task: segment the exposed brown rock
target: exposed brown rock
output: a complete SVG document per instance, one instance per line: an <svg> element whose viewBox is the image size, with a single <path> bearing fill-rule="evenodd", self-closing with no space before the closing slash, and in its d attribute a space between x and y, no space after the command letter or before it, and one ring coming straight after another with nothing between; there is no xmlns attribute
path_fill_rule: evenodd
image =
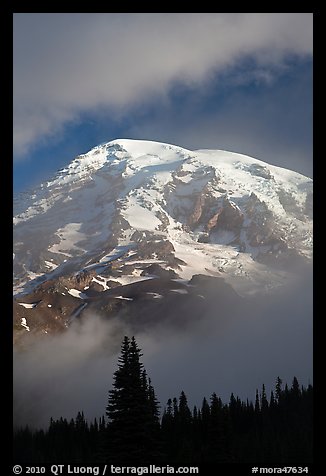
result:
<svg viewBox="0 0 326 476"><path fill-rule="evenodd" d="M80 291L84 290L85 286L90 286L93 276L94 278L97 274L95 270L85 270L80 272L76 275L65 276L61 277L58 278L58 283L62 285L67 287L76 289Z"/></svg>
<svg viewBox="0 0 326 476"><path fill-rule="evenodd" d="M237 234L240 233L242 225L243 225L244 215L236 205L229 201L228 197L224 197L222 205L216 213L211 217L206 226L206 230L209 232L213 230L223 229L227 230L232 231Z"/></svg>
<svg viewBox="0 0 326 476"><path fill-rule="evenodd" d="M138 255L143 259L147 259L152 258L155 253L158 259L163 259L163 260L167 259L174 254L175 250L171 242L167 240L161 240L156 242L152 241L146 242L145 240L139 243L138 250Z"/></svg>
<svg viewBox="0 0 326 476"><path fill-rule="evenodd" d="M103 292L104 288L103 286L96 282L91 282L90 287L89 285L89 290L99 292Z"/></svg>
<svg viewBox="0 0 326 476"><path fill-rule="evenodd" d="M153 264L145 268L141 274L141 276L155 275L161 278L172 279L176 278L179 276L172 270L168 270L164 269L158 264Z"/></svg>
<svg viewBox="0 0 326 476"><path fill-rule="evenodd" d="M217 213L213 215L213 216L208 222L206 226L207 231L209 232L215 227L216 227L218 221L220 216L223 211L223 208L221 208Z"/></svg>
<svg viewBox="0 0 326 476"><path fill-rule="evenodd" d="M205 204L205 197L204 193L200 193L196 199L195 203L194 208L188 219L187 223L189 227L192 227L197 224L201 217L203 212L203 208Z"/></svg>

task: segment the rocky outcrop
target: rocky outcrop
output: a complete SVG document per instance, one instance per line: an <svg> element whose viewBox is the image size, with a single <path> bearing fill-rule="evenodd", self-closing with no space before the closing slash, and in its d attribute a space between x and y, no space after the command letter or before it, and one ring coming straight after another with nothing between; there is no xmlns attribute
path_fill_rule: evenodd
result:
<svg viewBox="0 0 326 476"><path fill-rule="evenodd" d="M192 228L196 225L197 225L202 215L204 206L205 206L206 197L204 193L200 193L196 198L193 210L188 219L187 225L191 228Z"/></svg>
<svg viewBox="0 0 326 476"><path fill-rule="evenodd" d="M206 229L209 232L218 225L217 224L217 223L223 211L223 208L222 208L215 214L214 214L212 218L207 222Z"/></svg>
<svg viewBox="0 0 326 476"><path fill-rule="evenodd" d="M58 278L58 283L69 288L73 288L82 291L86 286L90 286L93 277L95 277L97 273L93 270L84 270L75 275L65 276L63 276Z"/></svg>
<svg viewBox="0 0 326 476"><path fill-rule="evenodd" d="M240 233L243 224L244 218L243 214L237 205L226 197L224 197L221 206L217 212L209 220L206 225L206 229L209 233L214 230L222 229L234 232L236 235Z"/></svg>
<svg viewBox="0 0 326 476"><path fill-rule="evenodd" d="M131 236L130 240L132 241L130 242L140 243L143 241L150 241L154 239L154 235L152 232L145 230L139 231L141 230L136 230Z"/></svg>
<svg viewBox="0 0 326 476"><path fill-rule="evenodd" d="M137 251L139 256L144 259L147 259L155 257L162 260L166 260L170 258L170 257L174 255L175 250L171 242L167 240L154 240L150 241L143 241L139 243Z"/></svg>
<svg viewBox="0 0 326 476"><path fill-rule="evenodd" d="M272 225L268 223L258 223L253 220L247 228L246 234L250 245L254 247L263 246L269 246L273 248L280 244L282 248L283 242L280 237L279 237L274 233Z"/></svg>
<svg viewBox="0 0 326 476"><path fill-rule="evenodd" d="M172 270L168 270L161 267L161 266L157 264L153 264L145 268L141 274L141 276L156 276L165 279L174 279L178 277L178 275Z"/></svg>
<svg viewBox="0 0 326 476"><path fill-rule="evenodd" d="M287 244L280 234L280 233L275 227L274 215L268 208L265 202L260 200L253 192L250 196L246 206L246 215L249 220L249 222L246 228L246 237L251 247L270 247L270 252L285 251L287 248Z"/></svg>
<svg viewBox="0 0 326 476"><path fill-rule="evenodd" d="M265 166L263 166L259 164L251 164L248 168L249 172L253 175L269 180L274 180L274 178L269 169Z"/></svg>
<svg viewBox="0 0 326 476"><path fill-rule="evenodd" d="M219 209L219 199L216 197L211 184L206 184L203 188L201 192L197 194L192 207L189 211L187 215L187 219L186 224L189 228L193 230L200 225L205 226L212 216L215 210Z"/></svg>
<svg viewBox="0 0 326 476"><path fill-rule="evenodd" d="M258 262L268 266L272 266L275 268L284 269L285 266L289 270L294 269L298 269L298 267L303 265L308 264L309 260L295 250L293 249L289 249L285 244L283 249L280 249L276 252L272 250L268 252L263 253L259 253L255 259Z"/></svg>
<svg viewBox="0 0 326 476"><path fill-rule="evenodd" d="M292 194L281 189L278 192L278 194L279 200L281 204L286 212L293 215L297 218L298 218L302 217L303 213L302 209L297 203Z"/></svg>
<svg viewBox="0 0 326 476"><path fill-rule="evenodd" d="M260 200L254 192L252 192L249 197L249 198L246 203L245 210L246 214L248 218L254 218L257 214L257 217L263 221L264 217L268 218L272 218L272 214L268 208L265 202Z"/></svg>
<svg viewBox="0 0 326 476"><path fill-rule="evenodd" d="M216 277L199 274L193 276L189 283L189 284L195 288L197 292L203 295L214 295L218 299L220 298L224 303L230 301L236 303L240 298L238 294L234 290L222 277Z"/></svg>
<svg viewBox="0 0 326 476"><path fill-rule="evenodd" d="M160 231L164 231L163 232L167 231L167 227L170 223L169 219L166 213L160 212L156 212L156 216L158 217L161 222L161 224L156 228Z"/></svg>
<svg viewBox="0 0 326 476"><path fill-rule="evenodd" d="M48 288L47 293L40 289L36 289L33 293L21 297L14 300L13 308L13 312L14 334L13 332L14 343L19 343L37 336L42 336L46 337L52 334L56 334L66 330L70 316L77 310L81 303L77 299L65 292L55 292L55 287L53 286ZM31 303L35 307L26 307L26 303ZM27 327L22 326L25 322Z"/></svg>

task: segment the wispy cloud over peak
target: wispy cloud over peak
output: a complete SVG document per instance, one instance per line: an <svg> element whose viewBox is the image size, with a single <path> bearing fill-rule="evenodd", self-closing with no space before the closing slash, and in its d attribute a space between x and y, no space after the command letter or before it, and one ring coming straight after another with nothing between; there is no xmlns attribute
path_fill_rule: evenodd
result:
<svg viewBox="0 0 326 476"><path fill-rule="evenodd" d="M164 98L175 83L197 84L215 77L247 56L253 58L257 66L256 73L258 81L271 81L270 68L281 67L288 55L312 55L312 14L307 13L229 14L140 14L14 14L14 143L17 156L23 157L35 143L59 132L63 126L85 112L93 112L100 107L110 108L118 114L153 97Z"/></svg>

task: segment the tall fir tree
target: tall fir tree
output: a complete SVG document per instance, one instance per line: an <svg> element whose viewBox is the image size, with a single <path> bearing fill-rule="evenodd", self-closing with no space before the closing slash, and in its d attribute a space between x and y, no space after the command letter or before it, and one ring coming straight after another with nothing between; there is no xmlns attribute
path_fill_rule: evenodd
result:
<svg viewBox="0 0 326 476"><path fill-rule="evenodd" d="M278 375L276 382L275 388L275 392L276 402L279 403L282 395L282 381L280 377Z"/></svg>
<svg viewBox="0 0 326 476"><path fill-rule="evenodd" d="M260 413L260 405L259 396L258 389L256 389L255 407L255 413L258 414Z"/></svg>
<svg viewBox="0 0 326 476"><path fill-rule="evenodd" d="M263 383L262 387L261 400L261 408L262 412L266 412L268 409L268 401L267 399L265 386Z"/></svg>
<svg viewBox="0 0 326 476"><path fill-rule="evenodd" d="M142 354L133 336L131 340L126 335L123 341L117 370L114 374L113 389L109 391L108 404L106 410L108 420L106 454L106 462L124 464L128 463L137 465L154 463L159 460L158 439L159 426L158 421L159 410L153 387L149 383L140 358Z"/></svg>

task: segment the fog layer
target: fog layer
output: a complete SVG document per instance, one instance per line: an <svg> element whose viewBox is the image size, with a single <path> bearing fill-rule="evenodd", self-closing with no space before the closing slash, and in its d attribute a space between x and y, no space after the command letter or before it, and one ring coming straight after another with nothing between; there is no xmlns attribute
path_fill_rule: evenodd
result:
<svg viewBox="0 0 326 476"><path fill-rule="evenodd" d="M312 271L305 269L296 282L269 296L249 300L242 299L226 306L220 298L216 299L213 291L207 299L203 299L202 313L191 313L192 306L181 305L180 312L187 313L187 320L180 314L182 325L173 318L162 321L156 316L150 316L138 327L136 322L127 324L122 315L109 320L90 314L75 322L65 334L36 341L28 350L14 352L14 421L16 425L47 426L50 418L75 417L79 410L83 410L87 419L104 415L108 393L112 384L112 375L116 368L122 337L134 335L144 354L142 359L163 408L169 397L179 396L181 389L185 391L191 405L200 404L204 396L209 397L214 391L227 403L231 392L243 398L253 399L256 388L265 383L269 392L278 376L290 384L294 374L304 386L312 381Z"/></svg>

